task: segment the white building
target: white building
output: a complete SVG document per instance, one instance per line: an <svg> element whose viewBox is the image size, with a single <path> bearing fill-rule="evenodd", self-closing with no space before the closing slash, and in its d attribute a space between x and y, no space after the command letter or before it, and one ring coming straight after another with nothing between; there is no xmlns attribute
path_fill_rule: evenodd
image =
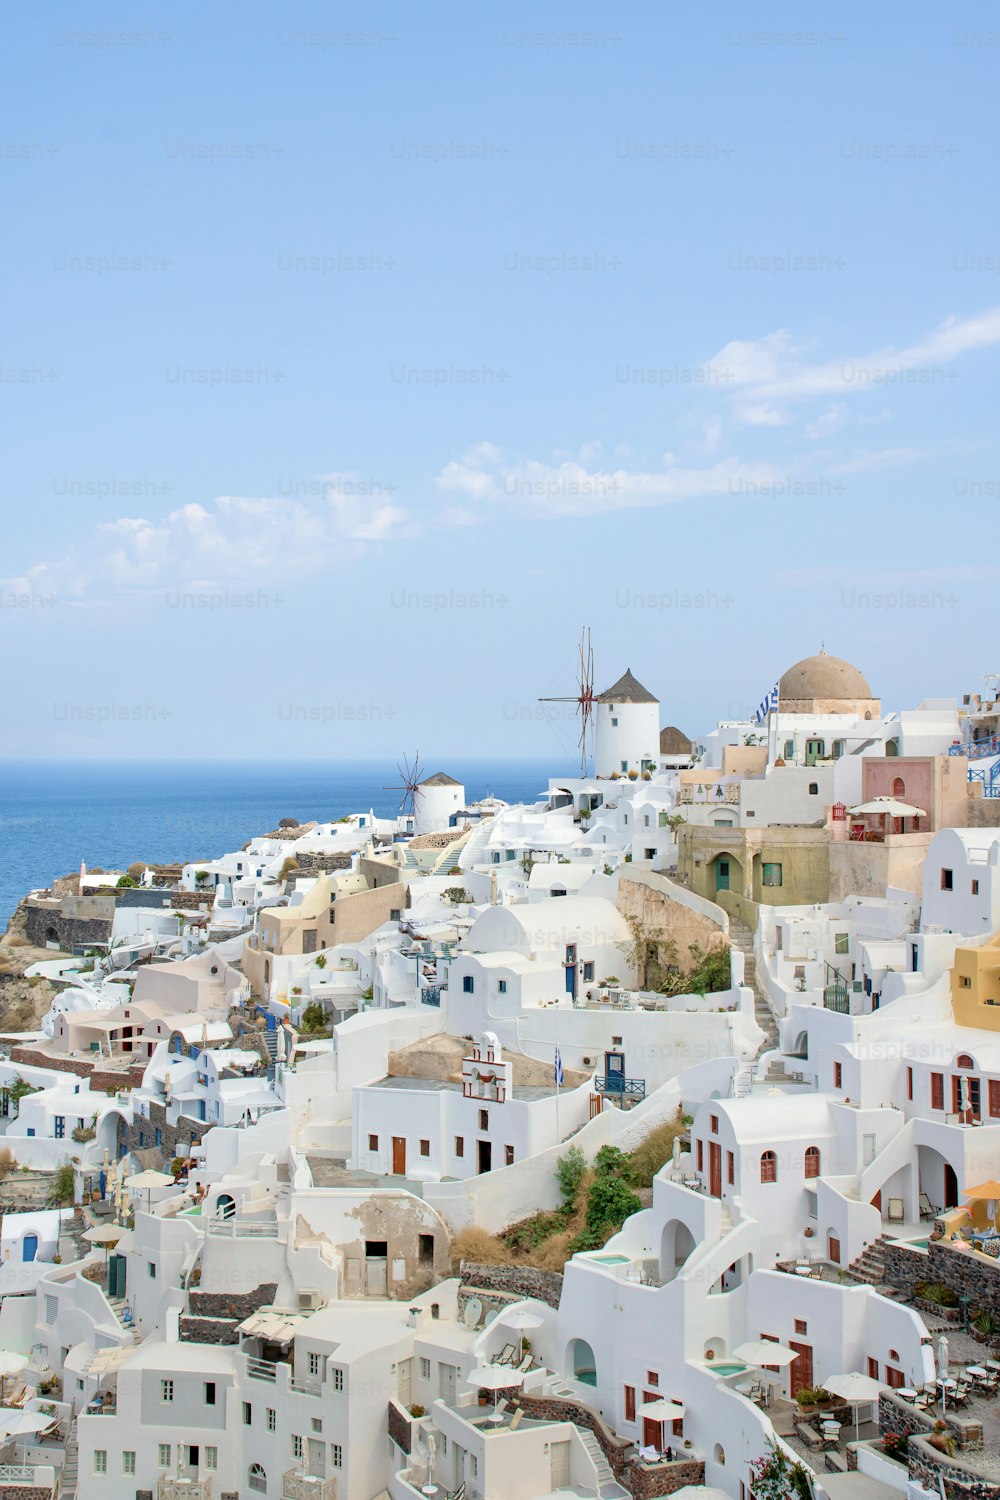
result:
<svg viewBox="0 0 1000 1500"><path fill-rule="evenodd" d="M639 683L629 669L608 689L594 698L594 755L595 775L605 777L656 772L659 762L659 701Z"/></svg>

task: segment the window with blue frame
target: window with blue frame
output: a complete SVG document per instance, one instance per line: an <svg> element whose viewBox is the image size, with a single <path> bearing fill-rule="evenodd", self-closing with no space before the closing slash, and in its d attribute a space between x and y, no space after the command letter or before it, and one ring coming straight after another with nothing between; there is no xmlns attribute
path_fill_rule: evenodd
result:
<svg viewBox="0 0 1000 1500"><path fill-rule="evenodd" d="M474 993L474 977L467 975L463 977L463 993Z"/></svg>
<svg viewBox="0 0 1000 1500"><path fill-rule="evenodd" d="M65 1116L58 1115L54 1117L54 1135L56 1139L62 1139L65 1135Z"/></svg>

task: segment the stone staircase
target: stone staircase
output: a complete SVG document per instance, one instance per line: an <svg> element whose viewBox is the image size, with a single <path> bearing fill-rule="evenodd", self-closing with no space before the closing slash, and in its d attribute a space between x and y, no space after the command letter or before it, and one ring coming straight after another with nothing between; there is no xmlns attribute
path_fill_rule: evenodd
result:
<svg viewBox="0 0 1000 1500"><path fill-rule="evenodd" d="M870 1285L882 1289L886 1282L885 1265L885 1237L880 1237L865 1248L859 1256L847 1268L846 1275L856 1282Z"/></svg>
<svg viewBox="0 0 1000 1500"><path fill-rule="evenodd" d="M78 1447L77 1420L75 1415L72 1420L67 1438L64 1461L59 1488L60 1500L75 1500L78 1482Z"/></svg>
<svg viewBox="0 0 1000 1500"><path fill-rule="evenodd" d="M594 1465L596 1476L598 1496L605 1500L617 1500L617 1497L628 1497L628 1492L615 1480L613 1472L596 1437L588 1429L577 1426L577 1431Z"/></svg>
<svg viewBox="0 0 1000 1500"><path fill-rule="evenodd" d="M754 997L755 1017L759 1026L764 1033L764 1041L758 1051L758 1056L777 1047L779 1041L777 1025L769 1003L758 981L753 936L748 926L739 918L730 915L729 930L731 946L742 953L744 958L744 983L753 990Z"/></svg>

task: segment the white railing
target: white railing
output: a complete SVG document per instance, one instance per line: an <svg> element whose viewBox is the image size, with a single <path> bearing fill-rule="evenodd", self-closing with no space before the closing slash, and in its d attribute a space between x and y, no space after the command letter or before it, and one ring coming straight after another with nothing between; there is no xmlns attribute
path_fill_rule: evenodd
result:
<svg viewBox="0 0 1000 1500"><path fill-rule="evenodd" d="M251 1357L247 1357L247 1377L266 1381L270 1383L276 1383L276 1363Z"/></svg>
<svg viewBox="0 0 1000 1500"><path fill-rule="evenodd" d="M276 1221L253 1221L234 1218L221 1218L217 1219L208 1219L208 1235L233 1238L242 1237L258 1237L277 1238L278 1231Z"/></svg>
<svg viewBox="0 0 1000 1500"><path fill-rule="evenodd" d="M308 1475L297 1468L285 1472L283 1476L282 1500L336 1500L336 1481L333 1477L324 1479L318 1476Z"/></svg>
<svg viewBox="0 0 1000 1500"><path fill-rule="evenodd" d="M34 1466L30 1465L2 1464L0 1468L0 1483L9 1482L18 1482L31 1483L33 1478Z"/></svg>
<svg viewBox="0 0 1000 1500"><path fill-rule="evenodd" d="M157 1500L211 1500L212 1490L212 1479L207 1476L203 1478L180 1476L170 1476L164 1475L157 1480Z"/></svg>

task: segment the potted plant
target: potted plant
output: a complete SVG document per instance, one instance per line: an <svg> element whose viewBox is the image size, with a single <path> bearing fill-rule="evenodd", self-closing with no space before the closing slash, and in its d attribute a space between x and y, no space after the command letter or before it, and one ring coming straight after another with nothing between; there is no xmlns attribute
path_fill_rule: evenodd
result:
<svg viewBox="0 0 1000 1500"><path fill-rule="evenodd" d="M485 1388L480 1388L478 1392L478 1404L480 1407L484 1407L488 1404L489 1394Z"/></svg>

